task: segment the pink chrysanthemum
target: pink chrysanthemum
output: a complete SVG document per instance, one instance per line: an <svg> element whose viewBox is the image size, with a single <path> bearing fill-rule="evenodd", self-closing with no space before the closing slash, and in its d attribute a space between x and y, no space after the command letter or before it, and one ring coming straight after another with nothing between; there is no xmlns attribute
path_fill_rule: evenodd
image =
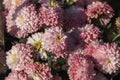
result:
<svg viewBox="0 0 120 80"><path fill-rule="evenodd" d="M84 22L85 24L85 22L87 19L87 17L83 9L75 6L70 6L72 7L67 8L64 13L64 18L65 16L64 20L65 18L64 22L65 26L64 24L65 27L71 27L69 28L74 27L78 27L82 25Z"/></svg>
<svg viewBox="0 0 120 80"><path fill-rule="evenodd" d="M80 32L79 36L80 34L80 36L86 44L89 44L96 41L99 37L100 39L100 33L101 33L98 27L93 25L94 24L87 24L83 27L79 28Z"/></svg>
<svg viewBox="0 0 120 80"><path fill-rule="evenodd" d="M11 71L13 72L9 73L8 77L5 78L5 80L34 80L30 77L28 77L30 76L23 71Z"/></svg>
<svg viewBox="0 0 120 80"><path fill-rule="evenodd" d="M3 5L6 7L4 8L8 10L8 11L13 8L16 8L20 6L24 3L28 1L26 0L3 0Z"/></svg>
<svg viewBox="0 0 120 80"><path fill-rule="evenodd" d="M114 12L111 6L109 6L106 2L102 3L103 2L95 1L97 2L94 2L90 5L88 5L86 13L88 17L90 20L91 22L91 19L97 19L101 22L102 22L103 25L107 25L113 16L114 15L113 11Z"/></svg>
<svg viewBox="0 0 120 80"><path fill-rule="evenodd" d="M46 64L41 64L37 62L33 64L29 64L27 65L28 67L27 66L25 72L33 78L33 80L52 80L51 70L50 69L48 65Z"/></svg>
<svg viewBox="0 0 120 80"><path fill-rule="evenodd" d="M33 58L32 53L34 52L32 47L31 46L27 44L21 44L23 43L19 44L16 44L16 45L12 47L12 49L5 53L7 54L6 58L6 62L8 66L11 70L24 70L24 69L26 65L27 64L33 62L32 56Z"/></svg>
<svg viewBox="0 0 120 80"><path fill-rule="evenodd" d="M68 60L69 70L68 68L68 73L70 80L93 80L95 75L94 66L92 61L91 60L90 61L88 57L78 54L74 54L73 56L72 54Z"/></svg>
<svg viewBox="0 0 120 80"><path fill-rule="evenodd" d="M38 26L38 17L35 10L35 6L32 4L26 4L23 6L21 7L23 8L11 9L6 17L7 27L7 32L14 36L19 38L24 37L25 37L30 33L37 31L39 28L40 30L40 26Z"/></svg>
<svg viewBox="0 0 120 80"><path fill-rule="evenodd" d="M112 74L113 73L117 73L118 69L119 71L120 65L120 47L116 44L115 43L109 44L110 43L105 43L105 44L98 46L93 50L92 51L92 57L95 59L96 67L102 71L102 72Z"/></svg>
<svg viewBox="0 0 120 80"><path fill-rule="evenodd" d="M62 30L62 28L60 27L53 27L46 29L44 35L43 33L43 37L42 40L45 45L44 46L45 50L49 51L47 52L52 52L57 56L62 56L63 51L66 49L66 45L65 40L67 37Z"/></svg>
<svg viewBox="0 0 120 80"><path fill-rule="evenodd" d="M98 40L90 44L86 45L87 46L83 49L83 53L86 55L92 56L94 54L94 50L100 45L104 43L103 42Z"/></svg>
<svg viewBox="0 0 120 80"><path fill-rule="evenodd" d="M63 26L63 9L57 6L51 6L47 3L43 3L42 6L43 7L40 7L38 15L39 15L39 19L42 21L39 21L40 26L42 24L44 24L48 26L53 26L51 27L56 26Z"/></svg>
<svg viewBox="0 0 120 80"><path fill-rule="evenodd" d="M77 6L85 8L93 2L93 0L73 0Z"/></svg>

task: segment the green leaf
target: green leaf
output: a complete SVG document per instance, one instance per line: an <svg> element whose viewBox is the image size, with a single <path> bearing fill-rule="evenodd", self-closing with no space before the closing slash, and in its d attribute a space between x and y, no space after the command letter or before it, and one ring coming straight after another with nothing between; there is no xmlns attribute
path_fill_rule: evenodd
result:
<svg viewBox="0 0 120 80"><path fill-rule="evenodd" d="M107 29L110 29L112 25L112 23L110 23L107 27Z"/></svg>
<svg viewBox="0 0 120 80"><path fill-rule="evenodd" d="M57 61L58 64L63 65L67 62L66 61L64 58L58 58Z"/></svg>
<svg viewBox="0 0 120 80"><path fill-rule="evenodd" d="M120 39L120 34L119 34L115 36L112 41L114 41L118 39L119 37Z"/></svg>

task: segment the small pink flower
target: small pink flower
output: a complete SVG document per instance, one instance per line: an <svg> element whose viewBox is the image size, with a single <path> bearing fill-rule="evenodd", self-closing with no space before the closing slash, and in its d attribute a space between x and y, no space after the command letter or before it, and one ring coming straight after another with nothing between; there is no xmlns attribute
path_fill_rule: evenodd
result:
<svg viewBox="0 0 120 80"><path fill-rule="evenodd" d="M22 6L22 8L11 9L6 17L7 32L13 36L20 38L22 37L26 37L27 35L36 31L39 29L40 29L41 26L38 26L38 20L39 20L35 10L35 6L32 4L26 4Z"/></svg>
<svg viewBox="0 0 120 80"><path fill-rule="evenodd" d="M93 60L91 60L87 57L80 54L74 54L73 56L72 54L68 60L69 69L68 67L68 73L70 80L93 80L95 75L94 66L93 62L91 61Z"/></svg>
<svg viewBox="0 0 120 80"><path fill-rule="evenodd" d="M102 71L102 72L112 74L113 73L117 73L120 67L120 62L119 64L120 60L120 48L117 44L113 43L109 44L110 43L105 43L102 45L100 45L94 48L91 53L92 53L92 57L93 57L95 61L94 61L96 65L96 67Z"/></svg>
<svg viewBox="0 0 120 80"><path fill-rule="evenodd" d="M37 62L36 63L32 64L34 63L30 64L28 64L25 71L29 76L33 78L33 80L52 80L51 70L50 69L48 65L46 64L41 64Z"/></svg>
<svg viewBox="0 0 120 80"><path fill-rule="evenodd" d="M6 7L4 8L8 10L8 11L13 8L15 9L16 8L20 6L24 3L28 1L26 0L3 0L3 5Z"/></svg>
<svg viewBox="0 0 120 80"><path fill-rule="evenodd" d="M96 41L97 39L98 41L98 38L102 37L100 36L101 32L98 27L93 25L94 24L86 24L86 25L80 28L79 27L80 32L80 36L84 41L86 44L89 44Z"/></svg>
<svg viewBox="0 0 120 80"><path fill-rule="evenodd" d="M92 18L93 19L97 19L101 22L103 23L101 24L107 25L110 21L114 14L113 11L114 13L114 11L111 6L109 6L106 2L102 3L102 2L97 1L95 2L94 2L90 5L88 5L86 13L91 23Z"/></svg>
<svg viewBox="0 0 120 80"><path fill-rule="evenodd" d="M61 27L51 27L47 29L46 28L44 35L43 33L42 41L45 45L44 46L45 50L49 51L47 52L52 52L53 53L58 57L64 55L62 54L63 52L64 50L65 52L66 46L65 40L67 37L64 32L63 32Z"/></svg>
<svg viewBox="0 0 120 80"><path fill-rule="evenodd" d="M53 26L51 27L56 26L63 26L63 9L59 7L55 6L50 6L49 3L45 3L41 5L43 6L41 7L40 7L38 15L39 15L39 21L40 19L39 23L40 25L44 24L48 26Z"/></svg>
<svg viewBox="0 0 120 80"><path fill-rule="evenodd" d="M32 46L29 46L31 45L20 43L22 44L17 44L11 48L12 49L5 53L7 54L6 59L6 63L11 70L24 70L24 69L26 65L26 64L34 62L33 61L32 57L34 57L32 55L34 51L33 50Z"/></svg>

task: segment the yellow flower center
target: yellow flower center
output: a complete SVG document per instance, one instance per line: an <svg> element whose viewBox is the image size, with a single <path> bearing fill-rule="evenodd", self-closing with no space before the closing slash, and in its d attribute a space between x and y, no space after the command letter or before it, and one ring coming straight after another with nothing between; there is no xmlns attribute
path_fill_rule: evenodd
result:
<svg viewBox="0 0 120 80"><path fill-rule="evenodd" d="M34 47L38 50L42 48L42 43L39 41L35 41L34 45L33 43L33 47Z"/></svg>
<svg viewBox="0 0 120 80"><path fill-rule="evenodd" d="M18 22L19 20L21 24L24 23L24 18L21 14L18 18Z"/></svg>
<svg viewBox="0 0 120 80"><path fill-rule="evenodd" d="M50 5L56 7L58 7L59 6L57 2L58 1L52 0L50 0Z"/></svg>
<svg viewBox="0 0 120 80"><path fill-rule="evenodd" d="M16 8L16 6L21 4L22 2L22 0L15 0L14 2L13 0L13 4Z"/></svg>
<svg viewBox="0 0 120 80"><path fill-rule="evenodd" d="M57 36L56 34L56 40L59 41L62 39L62 36L58 34Z"/></svg>
<svg viewBox="0 0 120 80"><path fill-rule="evenodd" d="M12 59L15 61L17 58L16 54L12 54Z"/></svg>
<svg viewBox="0 0 120 80"><path fill-rule="evenodd" d="M106 65L113 63L109 60L107 62L106 60Z"/></svg>

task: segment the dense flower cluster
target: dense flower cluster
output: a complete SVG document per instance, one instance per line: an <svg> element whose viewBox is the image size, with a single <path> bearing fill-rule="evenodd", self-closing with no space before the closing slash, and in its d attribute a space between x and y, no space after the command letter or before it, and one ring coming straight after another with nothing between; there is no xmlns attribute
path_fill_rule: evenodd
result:
<svg viewBox="0 0 120 80"><path fill-rule="evenodd" d="M0 62L0 74L1 72L1 65L7 66L10 70L5 71L10 71L8 76L4 80L109 80L109 76L111 76L119 74L120 66L120 34L118 34L120 31L120 17L115 14L112 8L107 2L103 2L91 0L3 0L4 10L3 12L5 17L6 24L5 29L5 33L8 38L5 38L5 43L6 61L6 65ZM106 74L109 74L107 77ZM1 73L0 76L1 79Z"/></svg>

